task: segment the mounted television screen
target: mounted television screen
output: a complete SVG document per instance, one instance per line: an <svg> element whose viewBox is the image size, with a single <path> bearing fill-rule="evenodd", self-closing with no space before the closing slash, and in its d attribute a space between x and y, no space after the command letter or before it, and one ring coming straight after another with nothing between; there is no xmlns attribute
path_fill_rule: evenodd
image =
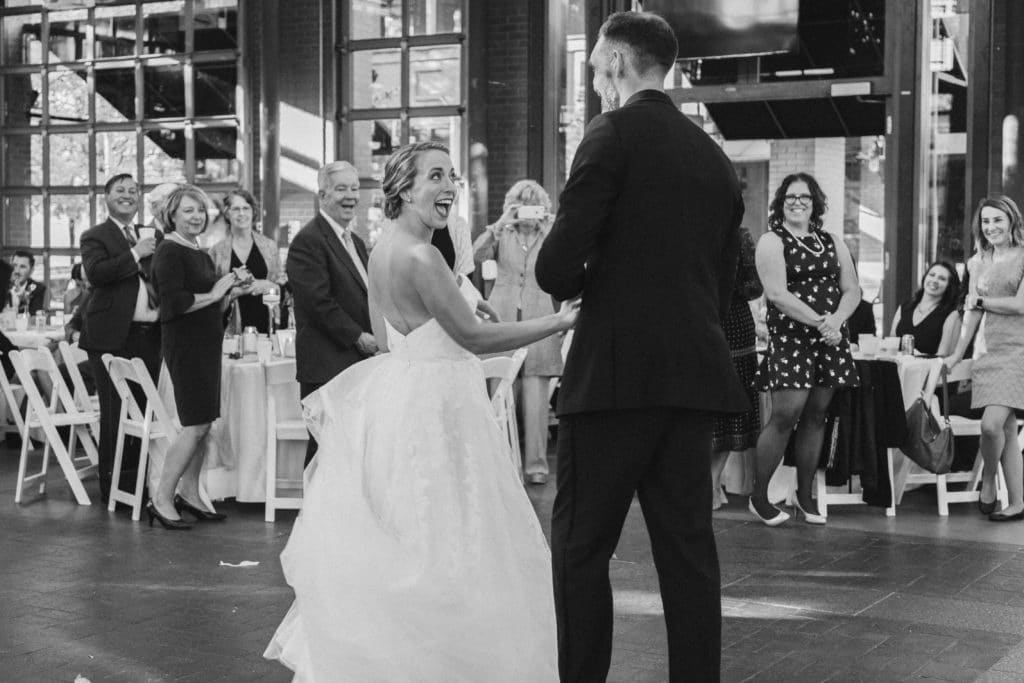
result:
<svg viewBox="0 0 1024 683"><path fill-rule="evenodd" d="M679 40L679 59L736 57L791 52L797 48L797 29L799 13L799 0L642 0L642 10L659 14L669 22Z"/></svg>

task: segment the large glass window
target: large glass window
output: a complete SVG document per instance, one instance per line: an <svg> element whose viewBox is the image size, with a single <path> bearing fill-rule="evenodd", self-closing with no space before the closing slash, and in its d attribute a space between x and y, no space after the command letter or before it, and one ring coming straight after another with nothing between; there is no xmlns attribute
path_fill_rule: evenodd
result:
<svg viewBox="0 0 1024 683"><path fill-rule="evenodd" d="M211 193L223 192L244 177L240 160L247 157L238 147L246 137L240 133L238 84L242 83L238 33L240 4L237 0L138 0L90 7L39 11L40 2L29 4L23 13L9 2L3 5L10 13L0 18L0 209L5 250L27 248L36 252L45 278L58 277L77 256L81 232L106 217L101 188L109 177L123 172L133 175L146 191L165 181L189 181L203 186ZM53 297L51 305L60 306L60 297Z"/></svg>
<svg viewBox="0 0 1024 683"><path fill-rule="evenodd" d="M462 0L349 0L344 5L344 22L348 49L343 58L339 84L346 114L342 124L340 157L351 161L360 173L364 199L359 204L356 231L372 242L382 217L380 183L386 161L394 149L410 142L432 140L449 145L457 172L463 173L467 155L463 132L465 50L464 21L467 2ZM466 196L460 196L459 212L466 219Z"/></svg>

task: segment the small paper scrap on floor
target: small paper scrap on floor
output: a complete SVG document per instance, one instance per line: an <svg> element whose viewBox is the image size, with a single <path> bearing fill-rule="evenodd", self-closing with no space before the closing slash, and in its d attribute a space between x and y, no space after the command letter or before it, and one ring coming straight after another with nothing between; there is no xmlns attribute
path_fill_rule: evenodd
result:
<svg viewBox="0 0 1024 683"><path fill-rule="evenodd" d="M238 563L230 563L222 561L218 562L220 566L233 567L252 567L260 565L258 561L250 561L246 560Z"/></svg>
<svg viewBox="0 0 1024 683"><path fill-rule="evenodd" d="M92 683L89 679L85 677L80 674L77 674L74 683Z"/></svg>

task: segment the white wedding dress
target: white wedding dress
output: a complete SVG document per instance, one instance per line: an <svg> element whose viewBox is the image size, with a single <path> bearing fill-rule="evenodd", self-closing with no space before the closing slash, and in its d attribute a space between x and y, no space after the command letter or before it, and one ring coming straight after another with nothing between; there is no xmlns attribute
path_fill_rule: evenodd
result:
<svg viewBox="0 0 1024 683"><path fill-rule="evenodd" d="M556 640L549 550L535 514L509 458L489 403L480 360L454 342L434 319L402 337L388 324L391 352L354 365L304 401L307 419L320 443L302 509L281 559L285 576L297 597L264 654L295 670L295 681L528 682L557 681Z"/></svg>

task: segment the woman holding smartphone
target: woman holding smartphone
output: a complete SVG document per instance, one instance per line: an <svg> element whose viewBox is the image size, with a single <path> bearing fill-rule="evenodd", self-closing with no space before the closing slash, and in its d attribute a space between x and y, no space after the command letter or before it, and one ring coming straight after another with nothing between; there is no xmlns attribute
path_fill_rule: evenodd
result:
<svg viewBox="0 0 1024 683"><path fill-rule="evenodd" d="M536 258L551 226L550 200L544 189L534 180L519 180L505 195L502 215L479 236L474 244L474 259L478 261L494 259L498 267L497 277L488 301L503 321L529 320L554 313L554 304L550 296L539 288L535 275ZM519 406L524 427L524 470L529 484L547 484L549 470L546 456L548 441L548 390L551 378L562 374L561 341L558 336L552 336L530 345L521 375Z"/></svg>

